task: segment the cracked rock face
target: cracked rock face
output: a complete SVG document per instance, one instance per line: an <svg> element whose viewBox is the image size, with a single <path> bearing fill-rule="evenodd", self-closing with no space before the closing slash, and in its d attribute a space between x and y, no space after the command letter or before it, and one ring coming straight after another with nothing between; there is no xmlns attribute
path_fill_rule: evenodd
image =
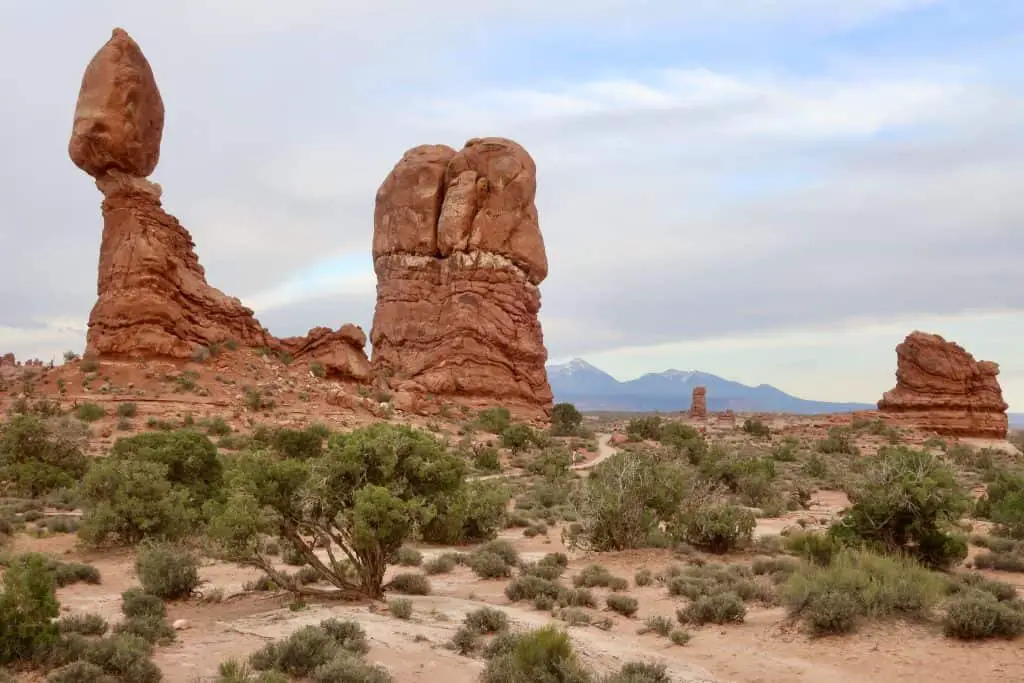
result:
<svg viewBox="0 0 1024 683"><path fill-rule="evenodd" d="M1008 431L1007 403L1003 399L998 377L999 365L989 361L976 361L973 356L957 344L944 340L941 336L914 331L897 348L897 386L884 394L878 405L880 411L921 429L949 436L1005 439Z"/></svg>
<svg viewBox="0 0 1024 683"><path fill-rule="evenodd" d="M374 265L378 280L378 296L371 336L374 370L389 378L394 389L414 395L443 398L472 406L503 405L525 417L541 417L549 413L552 397L544 366L547 355L539 322L540 296L538 286L547 276L547 261L535 207L536 167L528 153L515 142L500 138L471 139L460 152L443 145L422 146L407 151L377 192L373 246Z"/></svg>
<svg viewBox="0 0 1024 683"><path fill-rule="evenodd" d="M364 352L365 334L353 326L344 326L337 332L317 327L305 338L290 338L286 344L272 336L242 303L208 284L189 232L161 208L161 188L145 178L157 166L164 116L163 103L151 69L140 48L123 29L114 29L112 37L95 55L86 69L76 108L69 152L73 162L94 177L104 197L102 207L104 223L98 271L98 299L90 314L86 352L94 356L188 358L200 347L231 340L246 346L292 350L297 360L307 356L323 363L340 378L361 380L369 378L369 364Z"/></svg>

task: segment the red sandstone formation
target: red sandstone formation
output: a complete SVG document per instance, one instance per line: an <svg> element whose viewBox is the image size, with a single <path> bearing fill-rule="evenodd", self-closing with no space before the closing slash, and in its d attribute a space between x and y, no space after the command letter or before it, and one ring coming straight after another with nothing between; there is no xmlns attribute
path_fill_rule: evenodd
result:
<svg viewBox="0 0 1024 683"><path fill-rule="evenodd" d="M944 340L941 336L914 331L896 349L898 359L896 387L884 394L878 405L880 411L918 428L943 435L965 437L1006 438L1008 427L1007 406L997 379L999 368L995 362L979 361L957 344Z"/></svg>
<svg viewBox="0 0 1024 683"><path fill-rule="evenodd" d="M318 360L340 377L366 380L370 370L363 349L365 334L349 325L336 332L317 327L306 337L279 341L258 323L251 309L207 283L189 232L161 208L161 187L145 179L158 163L164 118L163 103L152 72L140 48L124 30L114 29L111 39L96 53L84 73L68 152L76 165L94 177L103 197L104 226L98 272L98 299L90 315L86 353L101 357L150 357L189 358L198 348L230 340L249 346L291 351L296 358Z"/></svg>
<svg viewBox="0 0 1024 683"><path fill-rule="evenodd" d="M706 403L706 387L702 386L698 386L693 389L692 393L691 406L689 412L689 417L700 418L704 418L707 416Z"/></svg>
<svg viewBox="0 0 1024 683"><path fill-rule="evenodd" d="M441 144L417 147L407 151L382 184L376 196L373 248L374 265L379 282L372 334L373 368L389 378L395 391L421 397L430 395L468 404L502 404L522 415L538 417L550 411L552 396L544 366L547 356L537 315L540 308L539 285L547 275L547 261L535 206L536 170L532 157L517 143L501 138L471 139L460 152Z"/></svg>

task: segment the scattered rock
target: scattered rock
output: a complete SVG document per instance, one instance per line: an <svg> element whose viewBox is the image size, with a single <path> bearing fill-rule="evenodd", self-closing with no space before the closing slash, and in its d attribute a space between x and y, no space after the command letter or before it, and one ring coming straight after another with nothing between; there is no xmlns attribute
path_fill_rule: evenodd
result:
<svg viewBox="0 0 1024 683"><path fill-rule="evenodd" d="M937 335L913 331L897 348L897 387L885 393L878 403L878 408L884 416L942 435L966 437L1006 439L1008 427L1007 404L1003 399L998 377L999 365L989 361L978 361L960 346Z"/></svg>
<svg viewBox="0 0 1024 683"><path fill-rule="evenodd" d="M504 138L471 139L461 151L438 145L417 147L407 152L384 181L376 196L373 249L374 265L378 280L378 296L371 334L374 370L391 380L391 388L397 392L447 398L463 406L484 401L505 406L522 417L544 417L551 411L552 395L544 366L547 354L538 317L540 306L539 284L547 276L547 260L535 207L536 173L534 161L521 146Z"/></svg>
<svg viewBox="0 0 1024 683"><path fill-rule="evenodd" d="M191 625L189 621L185 619L177 619L172 624L172 628L177 631L190 629Z"/></svg>

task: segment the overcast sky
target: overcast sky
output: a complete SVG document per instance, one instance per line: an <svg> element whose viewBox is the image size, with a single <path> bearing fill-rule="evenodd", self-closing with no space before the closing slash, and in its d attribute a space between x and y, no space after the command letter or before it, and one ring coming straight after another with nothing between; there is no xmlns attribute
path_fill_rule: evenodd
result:
<svg viewBox="0 0 1024 683"><path fill-rule="evenodd" d="M748 383L767 382L805 398L874 401L894 383L895 345L915 326L959 341L979 358L996 360L1010 407L1024 411L1024 127L1024 2L1017 0L520 0L513 2L390 0L178 0L165 3L112 0L0 0L0 127L4 155L0 167L0 350L47 359L84 346L85 323L94 300L101 225L99 192L66 154L82 69L118 25L137 39L153 67L167 111L160 165L152 177L164 187L164 206L191 231L210 283L248 303L276 335L302 334L312 326L354 322L369 330L375 297L370 255L374 191L406 148L426 142L459 146L472 136L514 137L538 163L538 208L550 264L541 317L552 361L582 356L622 379L668 368L699 369Z"/></svg>

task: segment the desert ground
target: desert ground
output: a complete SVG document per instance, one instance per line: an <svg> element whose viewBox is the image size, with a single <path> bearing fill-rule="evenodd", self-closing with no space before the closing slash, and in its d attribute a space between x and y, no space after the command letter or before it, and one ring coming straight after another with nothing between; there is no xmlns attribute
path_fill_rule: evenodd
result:
<svg viewBox="0 0 1024 683"><path fill-rule="evenodd" d="M257 585L264 571L218 558L195 532L179 540L200 558L200 584L189 598L166 601L167 622L175 624L173 642L155 645L151 657L167 682L230 681L218 671L222 661L244 660L263 646L330 618L356 621L370 643L364 661L382 665L395 681L477 681L488 665L482 649L489 635L463 655L454 644L465 616L484 606L504 611L513 633L554 623L567 631L577 655L594 676L610 676L629 661L664 664L664 680L687 682L959 681L971 677L989 681L1024 681L1020 641L1012 638L956 639L944 634L942 602L924 618L863 617L849 633L814 636L781 592L794 565L804 562L786 542L787 537L825 531L851 505L845 489L864 472L858 464L895 445L932 452L956 474L957 484L977 497L984 495L989 470L1015 471L1020 453L1012 442L956 444L870 419L850 416L715 415L697 421L679 413L653 417L653 425L687 425L719 456L772 464L760 492L741 486L724 495L757 518L750 537L724 552L711 552L675 538L624 550L597 550L572 541L581 509L573 495L617 458L671 460L665 440L637 434L638 423L652 416L585 415L571 436L552 436L539 424L530 428L538 442L508 447L511 440L484 427L477 413L453 408L431 417L414 417L392 410L386 397L353 388L340 400L336 386L274 358L243 349L190 363L74 362L54 368L29 368L6 378L0 398L9 424L17 414L42 414L41 421L75 423L83 450L94 460L106 454L118 438L186 429L209 435L227 463L249 447L255 429L305 429L314 423L339 433L382 422L413 425L466 459L491 446L497 451L499 472L470 465L467 480L508 490L507 509L495 537L519 556L505 577L481 579L470 558L483 543L428 544L411 534L402 547L412 560L387 566L384 599L338 601ZM99 581L72 583L56 590L61 616L94 614L113 625L122 620L122 593L139 585L134 544L88 543L73 532L83 518L95 513L68 494L32 499L10 494L3 503L11 524L6 553L40 552L66 563L85 563L99 571ZM745 614L721 623L672 625L681 644L644 628L653 616L671 620L693 600L670 590L673 575L729 565L758 591L744 602ZM560 552L568 559L560 580L567 587L595 563L625 582L616 589L590 584L590 606L561 608L529 599L513 601L506 590L530 565ZM956 522L970 545L967 558L944 573L951 585L960 575L975 574L1021 589L1024 573L974 567L994 524L966 513ZM397 573L426 573L431 561L454 552L459 558L448 571L430 572L428 595L401 595L389 582ZM45 666L11 666L14 681L48 681ZM628 616L605 605L614 593L636 598ZM550 471L543 466L555 451L576 454ZM391 601L400 597L411 602L411 615L396 616ZM274 569L286 574L300 568L278 555ZM840 452L830 452L829 438L845 435ZM541 502L540 491L560 490L556 501ZM794 563L776 576L771 559Z"/></svg>

